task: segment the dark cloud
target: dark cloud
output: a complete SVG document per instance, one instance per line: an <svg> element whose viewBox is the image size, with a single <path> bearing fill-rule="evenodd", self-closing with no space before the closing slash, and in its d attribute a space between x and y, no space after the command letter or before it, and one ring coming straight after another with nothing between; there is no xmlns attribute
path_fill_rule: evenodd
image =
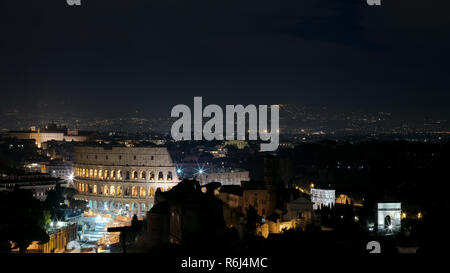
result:
<svg viewBox="0 0 450 273"><path fill-rule="evenodd" d="M118 114L138 110L148 114L169 112L169 107L178 103L191 103L193 95L203 95L207 103L275 103L292 102L348 108L354 107L379 110L410 112L411 107L421 114L429 112L448 116L448 81L445 71L448 71L449 21L446 15L447 2L438 0L431 2L413 0L382 1L382 7L370 7L362 0L335 1L331 0L262 1L248 0L172 0L128 1L84 0L81 7L68 7L63 0L26 2L4 1L0 14L0 22L3 33L0 39L0 88L4 94L3 105L35 105L37 101L56 103L67 100L74 110L91 110L96 108L98 112Z"/></svg>

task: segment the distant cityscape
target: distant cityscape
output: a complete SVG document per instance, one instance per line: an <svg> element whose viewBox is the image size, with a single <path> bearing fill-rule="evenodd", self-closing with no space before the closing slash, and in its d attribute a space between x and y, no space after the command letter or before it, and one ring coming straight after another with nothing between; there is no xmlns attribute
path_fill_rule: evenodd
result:
<svg viewBox="0 0 450 273"><path fill-rule="evenodd" d="M314 240L329 238L323 244L337 244L347 251L359 253L366 251L360 244L373 239L393 253L430 251L424 244L424 232L435 219L434 213L445 207L445 198L438 198L444 192L425 198L422 193L432 191L446 174L445 162L449 155L447 134L440 127L430 131L399 134L349 134L336 135L311 131L292 131L282 138L279 149L274 153L260 152L257 141L234 140L214 141L175 141L165 134L150 132L123 133L129 124L140 123L135 119L127 119L119 131L107 130L103 131L70 129L67 123L36 125L22 131L3 131L0 140L0 190L2 206L10 206L10 197L26 201L17 206L36 206L40 224L34 227L48 236L36 236L29 241L13 240L11 231L6 231L5 238L10 244L3 251L50 253L57 252L152 252L163 246L206 247L223 247L235 251L272 243L292 237L292 244L299 240L310 248L324 248L322 244L316 244ZM5 227L12 227L18 223L4 222ZM23 221L31 220L25 214Z"/></svg>
<svg viewBox="0 0 450 273"><path fill-rule="evenodd" d="M280 105L280 135L290 141L296 140L300 142L329 138L335 139L357 137L379 139L387 138L423 141L438 141L447 138L450 133L450 125L448 120L440 118L421 117L402 118L387 112L376 112L372 113L360 111L354 111L342 112L330 110L325 107L308 107L291 104ZM169 132L174 119L169 117L170 112L165 116L161 115L149 117L138 113L129 114L122 117L98 118L81 114L77 115L72 112L58 112L54 114L47 112L34 113L33 111L12 109L2 109L0 116L1 132L17 130L27 130L32 126L52 123L71 128L75 128L81 131L92 131L123 136L130 134L145 137L152 135L165 135ZM127 128L126 132L122 128Z"/></svg>

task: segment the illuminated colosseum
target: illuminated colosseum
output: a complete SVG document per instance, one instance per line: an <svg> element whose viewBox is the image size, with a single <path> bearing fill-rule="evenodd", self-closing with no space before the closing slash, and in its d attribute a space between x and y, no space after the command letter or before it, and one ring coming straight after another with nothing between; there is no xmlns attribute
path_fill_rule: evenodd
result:
<svg viewBox="0 0 450 273"><path fill-rule="evenodd" d="M158 188L162 191L167 191L179 182L175 166L166 148L144 147L75 147L74 170L74 183L78 193L76 198L87 201L90 209L96 212L127 216L137 215L139 217L144 216L154 203L154 195Z"/></svg>

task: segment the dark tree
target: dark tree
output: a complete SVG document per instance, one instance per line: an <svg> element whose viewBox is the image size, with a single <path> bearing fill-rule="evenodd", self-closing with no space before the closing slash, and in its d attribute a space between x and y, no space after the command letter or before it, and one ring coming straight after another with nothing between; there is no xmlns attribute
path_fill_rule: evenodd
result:
<svg viewBox="0 0 450 273"><path fill-rule="evenodd" d="M2 241L0 244L3 251L10 251L5 243L6 242L11 241L15 243L16 248L18 248L20 252L25 252L28 246L34 241L39 241L41 244L47 242L49 238L45 230L45 226L50 222L50 211L46 209L43 203L33 197L33 195L31 191L19 189L15 189L11 192L0 192L0 208L4 215L0 219L0 225L1 233L0 240Z"/></svg>

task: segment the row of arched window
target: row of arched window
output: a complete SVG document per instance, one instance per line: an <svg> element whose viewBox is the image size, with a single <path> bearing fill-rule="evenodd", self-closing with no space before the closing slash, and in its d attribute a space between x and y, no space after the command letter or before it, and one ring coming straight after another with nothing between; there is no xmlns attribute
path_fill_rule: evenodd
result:
<svg viewBox="0 0 450 273"><path fill-rule="evenodd" d="M149 157L150 160L154 160L156 158L152 155L150 156ZM99 160L99 156L95 154L93 158L97 160L98 158ZM118 155L117 159L120 160L122 160L122 155ZM107 155L104 156L105 160L109 160L109 156ZM78 158L82 159L83 157L84 159L84 156L81 153ZM137 156L135 154L133 157L133 160L137 160ZM90 158L88 153L85 157L86 158L87 159L89 159ZM144 157L140 157L141 159L145 159Z"/></svg>
<svg viewBox="0 0 450 273"><path fill-rule="evenodd" d="M98 195L108 196L143 197L150 196L154 196L156 191L158 188L150 187L138 186L134 186L124 187L120 186L108 185L98 186L95 184L78 183L77 188L78 192L83 193ZM163 188L159 188L161 191L165 191Z"/></svg>
<svg viewBox="0 0 450 273"><path fill-rule="evenodd" d="M166 176L163 175L165 174L161 171L158 172L156 178L155 175L156 175L154 171L127 171L123 172L120 170L109 170L95 169L75 168L75 175L78 177L82 177L99 179L112 180L135 180L164 181L162 180L173 181L173 175L171 171L167 172Z"/></svg>

